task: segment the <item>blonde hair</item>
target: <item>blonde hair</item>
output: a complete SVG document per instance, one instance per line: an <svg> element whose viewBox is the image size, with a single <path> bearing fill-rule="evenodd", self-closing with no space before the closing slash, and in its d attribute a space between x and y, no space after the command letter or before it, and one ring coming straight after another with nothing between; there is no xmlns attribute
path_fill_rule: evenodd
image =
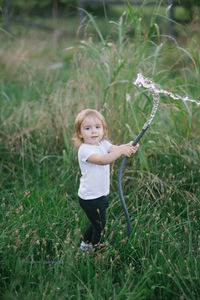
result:
<svg viewBox="0 0 200 300"><path fill-rule="evenodd" d="M92 109L87 109L80 111L75 120L75 134L73 139L76 147L79 148L79 146L83 143L83 139L80 137L81 131L81 125L85 118L89 116L93 116L97 118L101 121L103 128L104 134L103 138L106 138L107 134L107 125L104 117L101 113L96 110Z"/></svg>

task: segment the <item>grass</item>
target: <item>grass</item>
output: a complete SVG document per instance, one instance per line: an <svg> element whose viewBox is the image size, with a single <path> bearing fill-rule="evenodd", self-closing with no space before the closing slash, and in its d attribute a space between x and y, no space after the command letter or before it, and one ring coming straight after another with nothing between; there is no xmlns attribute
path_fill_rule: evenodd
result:
<svg viewBox="0 0 200 300"><path fill-rule="evenodd" d="M0 58L1 92L0 96L1 110L0 144L1 150L0 171L1 185L0 242L1 280L0 291L2 299L183 299L197 299L200 293L199 277L200 273L200 250L199 227L200 210L199 169L199 109L196 105L161 97L159 109L151 126L140 143L140 149L134 158L127 160L124 176L124 192L132 224L132 236L126 245L126 223L117 191L117 173L120 161L115 162L111 167L111 191L105 236L101 251L94 254L82 253L79 249L81 232L88 223L77 202L77 193L80 173L77 161L77 155L72 142L74 118L82 108L89 107L100 109L107 119L110 139L115 143L122 143L135 138L149 115L152 105L143 92L123 80L132 82L139 71L148 76L167 90L196 99L199 97L199 54L197 40L191 38L184 47L181 40L163 37L152 18L152 27L146 26L137 11L128 6L126 12L115 24L111 23L111 30L116 32L117 39L112 40L101 34L93 17L88 16L89 20L96 26L98 43L89 37L82 42L74 41L70 43L61 38L55 46L50 38L40 40L36 35L31 43L27 35L11 38L3 35Z"/></svg>

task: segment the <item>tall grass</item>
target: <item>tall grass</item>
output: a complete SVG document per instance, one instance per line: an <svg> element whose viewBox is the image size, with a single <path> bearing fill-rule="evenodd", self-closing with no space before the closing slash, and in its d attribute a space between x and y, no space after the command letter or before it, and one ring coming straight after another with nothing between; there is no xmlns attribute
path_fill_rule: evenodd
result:
<svg viewBox="0 0 200 300"><path fill-rule="evenodd" d="M2 299L116 299L197 299L200 292L199 280L200 272L199 258L200 254L199 225L200 210L199 169L199 149L200 145L199 132L199 109L193 104L173 101L165 97L161 98L159 110L151 127L141 141L140 149L134 158L128 160L124 175L124 192L132 223L132 233L129 243L126 244L126 223L117 191L117 173L119 162L113 164L111 170L111 191L107 225L102 249L93 254L83 253L79 250L82 229L88 224L77 202L77 192L80 174L72 141L74 120L76 115L82 108L89 107L100 109L107 119L110 139L115 143L122 143L133 139L141 129L151 110L151 95L146 96L131 84L139 71L152 78L167 90L195 98L199 96L199 64L198 45L191 40L185 48L174 39L163 37L153 17L148 27L142 18L142 9L139 13L127 4L127 10L117 22L109 24L118 34L117 41L102 36L93 17L88 15L89 20L94 24L99 36L99 43L89 37L70 46L63 41L57 49L51 47L49 42L35 40L34 47L24 38L11 40L4 39L1 49L1 125L0 129L1 147L1 222L0 254L1 282L0 289Z"/></svg>

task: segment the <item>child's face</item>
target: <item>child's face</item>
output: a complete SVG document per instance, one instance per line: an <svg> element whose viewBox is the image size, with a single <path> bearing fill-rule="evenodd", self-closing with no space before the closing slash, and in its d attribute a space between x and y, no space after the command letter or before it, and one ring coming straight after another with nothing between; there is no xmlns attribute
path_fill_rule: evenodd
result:
<svg viewBox="0 0 200 300"><path fill-rule="evenodd" d="M102 122L97 117L93 116L87 116L84 120L81 125L80 132L80 136L83 140L84 143L94 145L98 145L99 143L102 139L104 135L104 131Z"/></svg>

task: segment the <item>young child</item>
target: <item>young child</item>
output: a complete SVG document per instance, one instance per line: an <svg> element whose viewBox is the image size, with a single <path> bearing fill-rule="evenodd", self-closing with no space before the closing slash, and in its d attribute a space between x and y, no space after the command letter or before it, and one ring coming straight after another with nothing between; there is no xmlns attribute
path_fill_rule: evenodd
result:
<svg viewBox="0 0 200 300"><path fill-rule="evenodd" d="M87 228L83 236L83 240L80 247L83 250L87 250L91 249L100 242L106 222L106 211L108 207L108 196L110 188L110 164L122 156L130 156L137 151L139 145L133 147L131 142L119 146L113 145L107 140L107 126L103 115L97 111L92 109L85 109L78 114L75 121L75 136L74 140L75 144L78 149L78 159L81 172L80 184L78 194L79 203L86 214L91 224Z"/></svg>

